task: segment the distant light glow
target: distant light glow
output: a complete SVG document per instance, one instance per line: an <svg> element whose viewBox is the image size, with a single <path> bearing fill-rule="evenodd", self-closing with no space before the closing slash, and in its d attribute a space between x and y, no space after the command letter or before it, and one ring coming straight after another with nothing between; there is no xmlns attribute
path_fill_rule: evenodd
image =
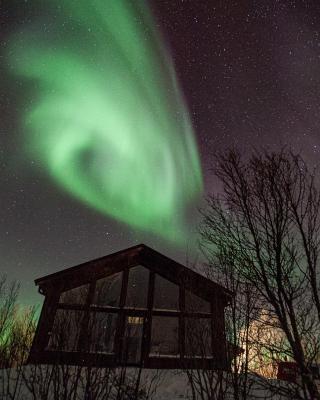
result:
<svg viewBox="0 0 320 400"><path fill-rule="evenodd" d="M184 213L190 205L194 204L202 189L201 169L192 127L177 81L173 66L148 9L143 1L107 0L41 0L41 5L47 15L20 29L11 39L8 55L8 65L12 73L28 80L31 88L26 95L26 110L24 120L26 145L30 156L36 158L57 183L75 197L105 214L137 228L155 233L177 242L184 228Z"/></svg>

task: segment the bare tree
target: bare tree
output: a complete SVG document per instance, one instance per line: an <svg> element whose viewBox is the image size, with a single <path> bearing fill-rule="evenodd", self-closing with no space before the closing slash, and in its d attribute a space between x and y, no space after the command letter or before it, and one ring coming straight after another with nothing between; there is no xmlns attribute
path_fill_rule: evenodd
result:
<svg viewBox="0 0 320 400"><path fill-rule="evenodd" d="M222 249L219 254L211 248L201 244L202 250L206 257L205 272L208 278L213 280L231 291L235 295L230 299L230 303L225 312L225 325L227 345L227 354L229 369L223 371L215 369L205 369L201 368L187 369L186 370L192 393L192 398L209 399L227 399L244 400L250 398L252 383L248 377L251 358L248 348L250 341L250 327L252 322L256 316L257 310L257 295L255 289L247 283L243 283L235 268L234 269L230 262L231 257L226 248ZM208 327L198 322L196 329L187 328L187 343L192 344L187 347L193 349L193 357L200 357L202 361L207 359L208 355Z"/></svg>
<svg viewBox="0 0 320 400"><path fill-rule="evenodd" d="M190 398L193 400L221 400L225 398L227 389L225 380L224 371L215 368L213 364L214 362L212 344L212 333L211 331L212 323L211 319L200 319L186 321L185 332L186 332L185 343L185 357L182 361L182 367L187 377L190 389ZM188 362L192 360L191 364Z"/></svg>
<svg viewBox="0 0 320 400"><path fill-rule="evenodd" d="M10 361L10 352L8 348L8 344L10 340L10 333L12 330L14 325L17 308L17 298L19 290L19 284L15 282L8 283L5 275L0 276L0 368L4 368Z"/></svg>
<svg viewBox="0 0 320 400"><path fill-rule="evenodd" d="M18 304L19 285L16 281L9 283L5 275L0 278L0 371L0 397L4 399L13 399L21 397L21 393L23 366L27 359L35 331L36 319L36 307L23 307Z"/></svg>
<svg viewBox="0 0 320 400"><path fill-rule="evenodd" d="M237 272L226 259L220 257L215 263L215 271L219 273L215 275L217 281L233 292L234 296L231 300L230 305L226 309L225 319L228 357L231 369L226 375L227 385L231 389L235 400L245 400L250 397L251 385L248 374L251 361L251 353L249 352L250 334L250 327L255 317L257 308L257 296L254 288L247 283L244 283L237 274Z"/></svg>
<svg viewBox="0 0 320 400"><path fill-rule="evenodd" d="M91 400L148 400L154 397L162 377L160 371L146 377L141 368L113 367L95 367L93 362L86 365L69 365L58 359L54 364L26 364L36 326L35 308L23 309L18 304L19 285L15 283L9 284L4 277L0 282L1 305L0 311L2 331L1 342L0 396L4 400L30 399L39 400L78 400L82 399ZM60 352L76 352L83 343L81 339L81 333L82 319L81 315L73 312L69 313L64 310L57 310L54 321L54 325L47 344L47 351ZM96 341L109 340L112 334L111 325L109 335L100 329L97 336L98 323L93 319L88 327L88 334L86 338L85 349L94 355L98 348ZM77 298L71 300L76 303ZM122 359L123 363L126 364L126 360Z"/></svg>
<svg viewBox="0 0 320 400"><path fill-rule="evenodd" d="M276 349L276 342L272 350L277 350L280 356L282 351L297 363L300 373L303 398L319 399L320 397L312 372L312 364L318 361L320 354L320 339L319 334L320 324L319 279L319 231L320 195L317 185L315 172L310 170L300 156L284 150L277 153L255 152L248 161L243 160L238 152L232 150L217 157L214 172L223 184L223 193L212 195L208 198L208 208L203 213L203 223L201 228L202 246L206 252L219 258L224 258L243 283L252 287L259 296L258 306L268 317L268 325L282 331L285 345Z"/></svg>

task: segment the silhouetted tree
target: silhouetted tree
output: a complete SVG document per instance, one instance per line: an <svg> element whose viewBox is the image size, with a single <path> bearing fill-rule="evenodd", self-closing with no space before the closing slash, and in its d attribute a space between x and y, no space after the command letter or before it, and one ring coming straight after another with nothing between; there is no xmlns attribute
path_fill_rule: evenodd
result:
<svg viewBox="0 0 320 400"><path fill-rule="evenodd" d="M211 260L224 260L237 275L240 282L257 293L259 299L256 303L261 312L268 316L263 325L280 330L283 334L281 347L275 342L268 352L275 357L287 356L297 363L300 373L302 398L320 399L320 396L310 367L320 359L320 334L319 268L320 243L319 239L320 219L320 194L317 184L315 171L311 171L301 157L285 150L276 153L256 152L246 161L237 151L232 150L217 156L214 168L215 173L222 183L223 187L222 193L209 196L207 209L203 211L203 223L201 227L202 247Z"/></svg>

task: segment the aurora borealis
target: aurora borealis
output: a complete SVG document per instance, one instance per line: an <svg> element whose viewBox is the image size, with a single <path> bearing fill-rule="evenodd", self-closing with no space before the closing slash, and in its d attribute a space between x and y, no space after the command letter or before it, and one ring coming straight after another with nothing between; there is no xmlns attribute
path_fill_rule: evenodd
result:
<svg viewBox="0 0 320 400"><path fill-rule="evenodd" d="M255 0L251 2L227 1L149 0L143 3L139 0L113 3L120 11L107 21L105 9L93 8L112 1L2 0L0 4L0 239L1 271L22 283L22 298L32 303L43 299L35 290L33 279L143 242L183 264L197 258L197 239L198 209L205 194L219 191L219 186L210 171L214 153L235 145L244 155L261 146L275 150L287 145L315 166L320 159L320 73L320 1ZM195 140L198 144L204 183L201 197L201 176ZM110 175L113 179L114 197L110 196ZM139 196L139 207L134 206L134 195ZM129 177L123 185L121 173ZM65 128L63 137L57 122ZM149 205L144 199L157 199ZM134 129L140 123L145 129ZM189 118L193 121L194 138ZM114 75L107 81L107 73ZM58 142L63 151L58 153ZM175 242L178 235L182 244Z"/></svg>
<svg viewBox="0 0 320 400"><path fill-rule="evenodd" d="M163 43L152 16L144 2L125 0L48 0L39 2L39 15L10 36L7 54L7 62L10 73L29 83L29 89L25 97L29 106L25 108L22 119L23 129L23 144L27 157L38 160L40 166L50 177L53 184L57 184L73 196L97 210L135 228L154 233L176 243L180 242L186 237L184 220L187 209L197 200L202 190L202 178L198 153L192 126L168 51ZM42 9L46 11L45 19L41 14Z"/></svg>

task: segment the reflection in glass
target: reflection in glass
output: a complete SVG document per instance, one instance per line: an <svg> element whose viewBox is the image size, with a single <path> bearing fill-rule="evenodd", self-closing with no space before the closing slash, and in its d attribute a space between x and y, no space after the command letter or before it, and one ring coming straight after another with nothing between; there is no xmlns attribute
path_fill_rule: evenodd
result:
<svg viewBox="0 0 320 400"><path fill-rule="evenodd" d="M52 330L49 334L48 350L56 350L73 351L77 351L77 348L80 334L81 326L83 320L84 312L75 310L66 310L58 309L55 316L53 325Z"/></svg>
<svg viewBox="0 0 320 400"><path fill-rule="evenodd" d="M143 328L144 318L142 317L138 317L128 316L126 319L125 332L122 356L122 360L128 363L136 364L141 361L141 352L143 332Z"/></svg>
<svg viewBox="0 0 320 400"><path fill-rule="evenodd" d="M140 308L147 308L148 281L149 283L149 270L142 266L138 266L130 269L129 272L127 293L126 304L127 307Z"/></svg>
<svg viewBox="0 0 320 400"><path fill-rule="evenodd" d="M156 309L179 310L179 286L163 278L159 275L155 275L155 280L154 304L153 307Z"/></svg>
<svg viewBox="0 0 320 400"><path fill-rule="evenodd" d="M179 354L178 337L178 317L173 317L153 316L152 319L151 345L150 354L152 356L160 356L164 355L171 356L176 356Z"/></svg>
<svg viewBox="0 0 320 400"><path fill-rule="evenodd" d="M212 356L212 335L211 318L185 318L185 352L187 356L194 357L208 357Z"/></svg>
<svg viewBox="0 0 320 400"><path fill-rule="evenodd" d="M86 302L89 289L89 285L87 284L62 292L60 296L59 303L70 304L85 304Z"/></svg>
<svg viewBox="0 0 320 400"><path fill-rule="evenodd" d="M119 306L120 295L121 291L122 279L122 273L116 273L116 274L97 280L96 283L95 292L93 302L94 305L105 306L111 306L115 307Z"/></svg>
<svg viewBox="0 0 320 400"><path fill-rule="evenodd" d="M114 351L114 340L116 332L118 314L99 312L91 312L89 321L90 343L90 352L113 353Z"/></svg>
<svg viewBox="0 0 320 400"><path fill-rule="evenodd" d="M191 292L186 290L185 293L185 307L186 311L191 312L201 312L210 313L211 309L210 303L202 298L196 295Z"/></svg>

